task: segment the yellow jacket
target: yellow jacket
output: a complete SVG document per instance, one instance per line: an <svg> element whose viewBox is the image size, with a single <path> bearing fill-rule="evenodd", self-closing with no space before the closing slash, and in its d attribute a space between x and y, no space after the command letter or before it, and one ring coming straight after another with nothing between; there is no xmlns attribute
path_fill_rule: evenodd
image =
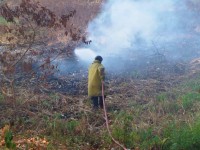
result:
<svg viewBox="0 0 200 150"><path fill-rule="evenodd" d="M95 60L91 65L89 68L88 73L88 95L89 97L96 96L101 96L102 86L102 81L106 80L105 79L104 66L99 62L101 61Z"/></svg>

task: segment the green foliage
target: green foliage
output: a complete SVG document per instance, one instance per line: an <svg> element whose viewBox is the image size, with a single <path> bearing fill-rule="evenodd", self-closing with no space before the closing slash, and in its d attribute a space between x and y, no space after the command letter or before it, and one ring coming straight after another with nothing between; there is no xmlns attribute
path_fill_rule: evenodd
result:
<svg viewBox="0 0 200 150"><path fill-rule="evenodd" d="M137 134L136 136L133 126L132 128L133 117L129 114L125 112L121 112L118 116L118 121L116 125L115 123L113 130L112 128L112 133L115 138L121 142L127 147L129 148L133 148L135 145L134 139L137 138Z"/></svg>
<svg viewBox="0 0 200 150"><path fill-rule="evenodd" d="M13 141L13 135L11 131L9 130L7 131L6 131L4 140L5 140L6 147L10 149L15 149L16 147L16 145L17 144L13 143L12 139Z"/></svg>
<svg viewBox="0 0 200 150"><path fill-rule="evenodd" d="M4 18L0 16L0 25L5 25L7 22Z"/></svg>
<svg viewBox="0 0 200 150"><path fill-rule="evenodd" d="M197 121L197 123L195 123L192 125L191 126L183 124L180 126L176 125L172 125L165 129L163 133L166 134L163 136L166 136L167 140L164 144L163 147L164 150L191 150L199 150L200 148L200 121Z"/></svg>
<svg viewBox="0 0 200 150"><path fill-rule="evenodd" d="M107 131L106 132L102 134L101 139L103 139L104 146L109 145L110 145L112 144L112 140Z"/></svg>
<svg viewBox="0 0 200 150"><path fill-rule="evenodd" d="M80 123L79 122L79 121L74 120L68 121L61 119L59 114L54 115L54 118L45 117L46 127L47 125L46 131L51 138L55 139L60 140L61 144L63 142L67 142L66 144L69 146L75 146L74 143L76 143L78 145L82 140L84 136L82 134L78 134L77 135L76 130ZM51 146L50 144L49 149L51 149L52 145Z"/></svg>
<svg viewBox="0 0 200 150"><path fill-rule="evenodd" d="M162 93L158 95L157 95L156 99L159 101L163 101L168 99L167 98L166 93Z"/></svg>
<svg viewBox="0 0 200 150"><path fill-rule="evenodd" d="M184 109L189 109L193 106L194 102L199 101L200 101L200 94L199 93L191 92L193 93L189 93L183 96L182 97L182 102Z"/></svg>
<svg viewBox="0 0 200 150"><path fill-rule="evenodd" d="M187 81L181 85L183 87L187 89L189 89L193 91L195 91L200 90L200 76L198 76L198 77L190 79L191 80Z"/></svg>
<svg viewBox="0 0 200 150"><path fill-rule="evenodd" d="M180 108L180 107L175 99L171 100L169 100L169 96L168 93L162 93L158 95L157 94L156 100L157 98L157 102L156 102L158 106L161 109L166 113L173 114L177 113L177 112Z"/></svg>
<svg viewBox="0 0 200 150"><path fill-rule="evenodd" d="M146 129L148 130L143 130L139 131L138 135L140 136L140 148L145 150L146 149L150 149L154 147L160 147L161 143L161 141L159 137L159 136L154 134L152 129L150 128Z"/></svg>
<svg viewBox="0 0 200 150"><path fill-rule="evenodd" d="M79 122L75 120L73 120L68 122L67 122L66 126L68 133L73 133L78 125L79 125Z"/></svg>
<svg viewBox="0 0 200 150"><path fill-rule="evenodd" d="M120 120L117 124L115 124L112 130L113 131L112 133L114 137L115 138L122 143L128 148L132 149L136 147L138 147L145 150L147 149L156 148L160 148L162 144L161 144L162 142L159 136L154 134L152 128L136 130L133 126L133 117L129 114L125 113L121 113L119 118L117 119Z"/></svg>
<svg viewBox="0 0 200 150"><path fill-rule="evenodd" d="M180 106L176 103L169 103L169 109L170 107L169 111L170 109L170 113L174 114L177 113L180 108Z"/></svg>
<svg viewBox="0 0 200 150"><path fill-rule="evenodd" d="M193 83L192 90L196 91L200 90L200 81Z"/></svg>
<svg viewBox="0 0 200 150"><path fill-rule="evenodd" d="M180 107L177 103L176 101L171 101L173 102L169 101L165 101L167 102L163 103L163 106L162 106L165 113L172 114L176 114L177 112L180 108Z"/></svg>

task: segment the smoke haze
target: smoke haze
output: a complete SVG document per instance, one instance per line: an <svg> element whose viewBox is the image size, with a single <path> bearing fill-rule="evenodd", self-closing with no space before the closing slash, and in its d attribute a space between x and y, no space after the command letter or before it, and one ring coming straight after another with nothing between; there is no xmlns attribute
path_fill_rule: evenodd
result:
<svg viewBox="0 0 200 150"><path fill-rule="evenodd" d="M108 0L102 7L102 13L97 16L88 26L89 38L93 41L89 48L104 56L114 56L116 55L121 57L125 56L137 56L137 54L148 55L154 53L155 49L159 49L159 51L170 55L175 58L177 57L181 57L182 47L186 52L189 47L191 50L191 41L194 41L195 37L190 34L198 34L198 24L195 22L196 18L195 19L196 13L193 11L188 9L187 4L185 0L127 0ZM185 46L185 41L190 40Z"/></svg>

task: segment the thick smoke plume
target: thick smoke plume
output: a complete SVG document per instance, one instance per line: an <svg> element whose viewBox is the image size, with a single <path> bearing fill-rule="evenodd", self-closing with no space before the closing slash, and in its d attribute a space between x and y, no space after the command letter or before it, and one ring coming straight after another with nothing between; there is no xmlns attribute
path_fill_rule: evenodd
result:
<svg viewBox="0 0 200 150"><path fill-rule="evenodd" d="M195 35L199 33L199 26L197 17L197 13L193 9L189 7L189 0L108 0L102 7L102 13L97 16L89 25L88 29L89 35L89 39L92 39L92 44L88 47L96 53L105 56L113 56L129 58L133 58L139 55L150 55L158 51L170 57L175 59L180 58L185 55L191 54L191 49L195 51L198 47L195 47L198 39ZM86 59L90 59L85 57L84 57Z"/></svg>

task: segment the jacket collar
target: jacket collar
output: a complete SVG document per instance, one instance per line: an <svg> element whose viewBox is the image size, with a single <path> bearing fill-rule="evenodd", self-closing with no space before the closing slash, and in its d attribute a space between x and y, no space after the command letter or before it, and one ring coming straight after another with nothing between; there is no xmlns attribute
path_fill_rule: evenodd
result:
<svg viewBox="0 0 200 150"><path fill-rule="evenodd" d="M94 60L93 64L94 63L98 63L100 64L102 63L98 60Z"/></svg>

